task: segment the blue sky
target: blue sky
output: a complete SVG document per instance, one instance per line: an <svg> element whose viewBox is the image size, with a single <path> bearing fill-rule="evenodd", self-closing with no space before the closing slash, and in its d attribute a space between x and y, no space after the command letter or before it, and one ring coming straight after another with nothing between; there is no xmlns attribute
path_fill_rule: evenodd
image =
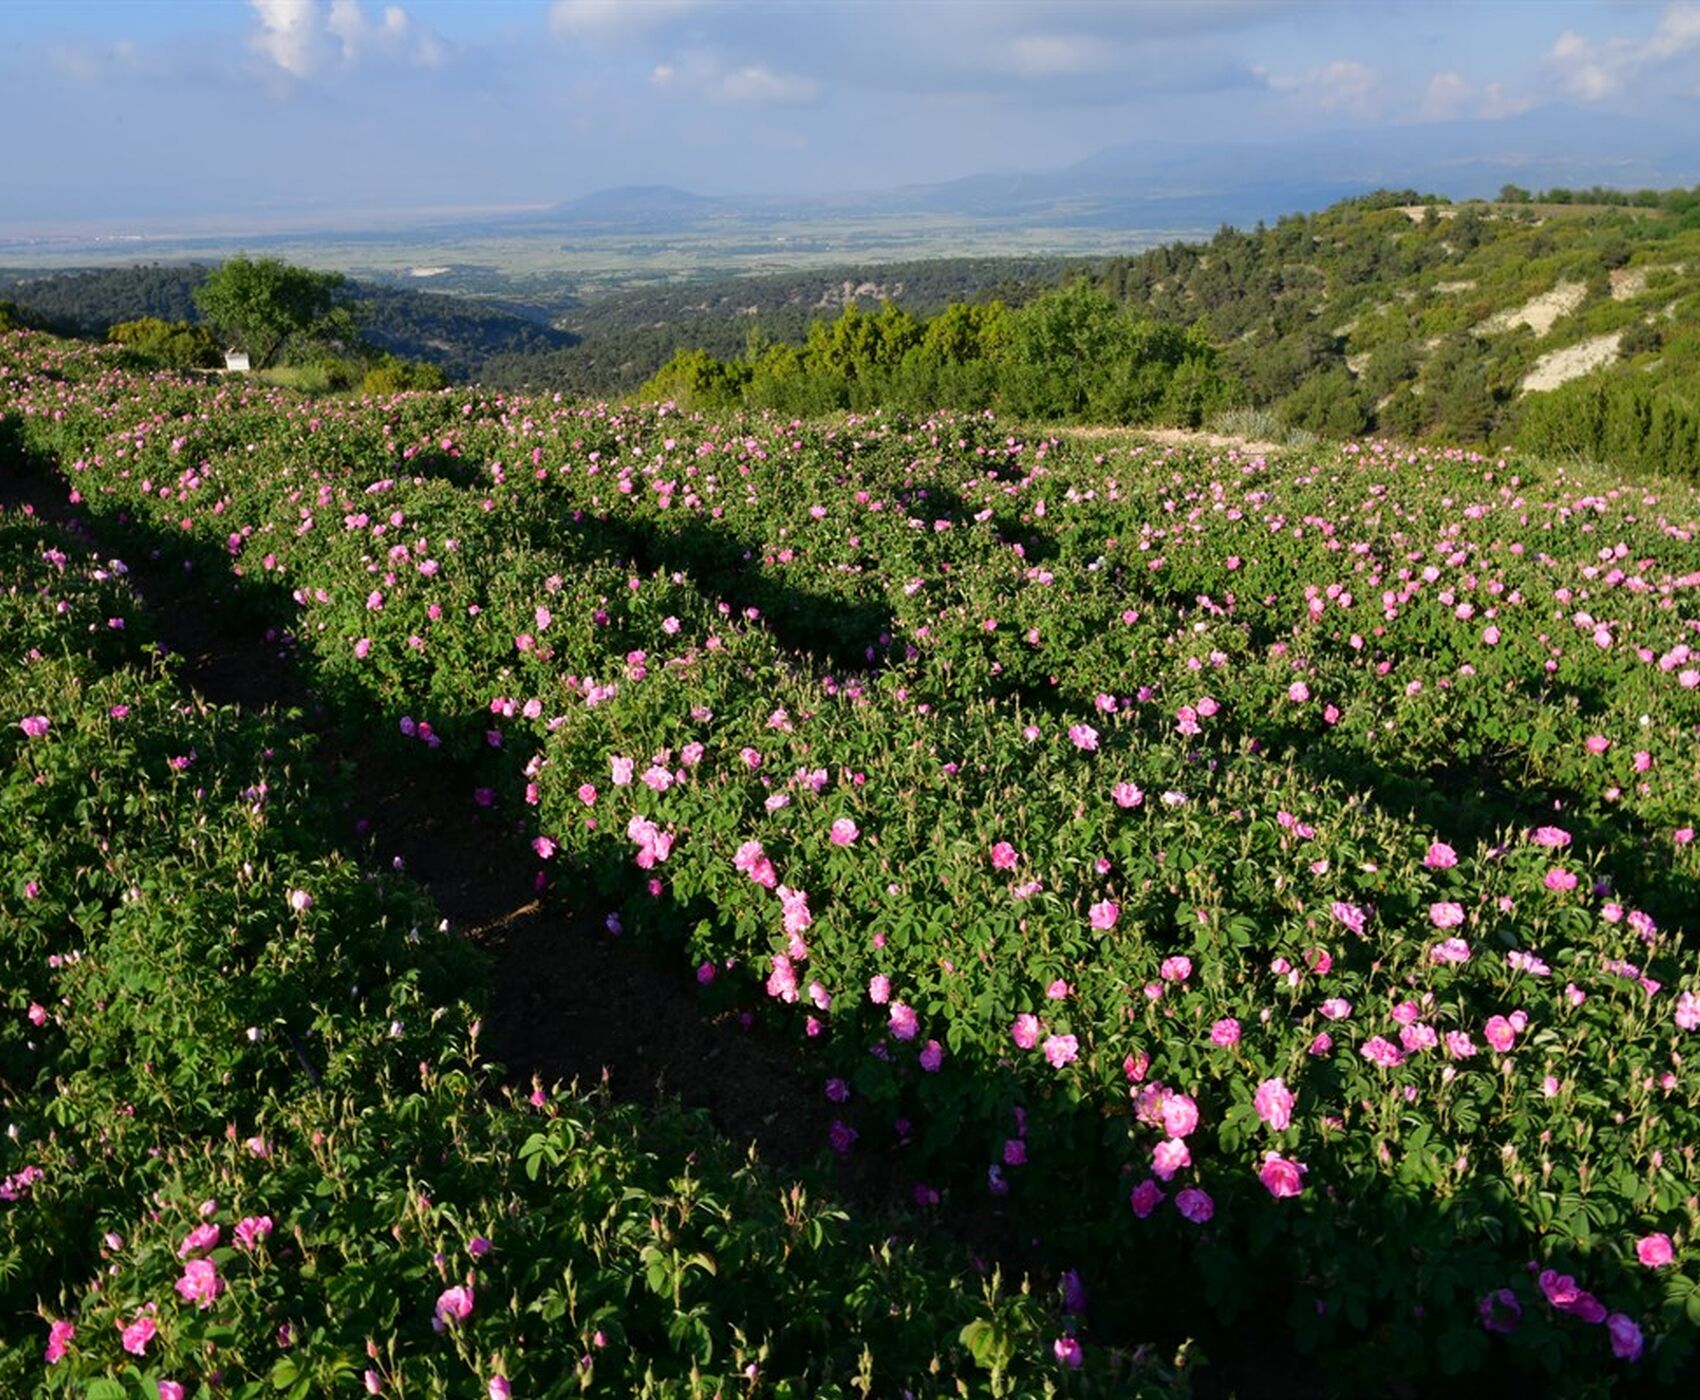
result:
<svg viewBox="0 0 1700 1400"><path fill-rule="evenodd" d="M1334 130L1438 122L1488 123L1557 104L1640 118L1700 136L1700 0L1355 0L1191 0L1177 4L1102 0L594 0L377 3L373 0L0 1L0 223L543 204L617 184L670 183L710 194L871 189L988 171L1057 169L1106 146L1160 140L1211 144L1292 139Z"/></svg>

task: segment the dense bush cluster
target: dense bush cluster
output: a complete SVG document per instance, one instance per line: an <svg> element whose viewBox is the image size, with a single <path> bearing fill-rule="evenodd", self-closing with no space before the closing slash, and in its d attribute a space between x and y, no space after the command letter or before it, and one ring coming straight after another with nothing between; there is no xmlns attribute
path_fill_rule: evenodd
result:
<svg viewBox="0 0 1700 1400"><path fill-rule="evenodd" d="M1206 1355L1255 1319L1274 1320L1344 1390L1465 1370L1517 1384L1545 1367L1580 1394L1629 1374L1672 1380L1691 1366L1700 1302L1696 932L1695 735L1700 731L1700 508L1680 487L1623 487L1563 468L1368 441L1277 459L1013 436L987 415L836 421L595 407L468 393L303 403L247 384L203 388L121 374L101 354L14 335L3 382L19 433L60 462L81 499L174 567L187 557L235 617L291 632L320 693L420 763L466 762L466 800L523 822L542 882L695 966L703 997L786 1028L837 1115L824 1146L892 1161L918 1207L1005 1211L1068 1275L1078 1322L1054 1344L1000 1331L1025 1363L1101 1378L1131 1337L1201 1337Z"/></svg>
<svg viewBox="0 0 1700 1400"><path fill-rule="evenodd" d="M1208 415L1238 402L1238 388L1218 369L1215 349L1197 334L1134 317L1082 280L1011 311L1000 303L954 304L925 322L890 304L872 316L851 305L832 321L814 320L802 346L754 344L743 358L720 361L700 350L678 353L639 392L647 400L669 399L688 409L753 408L807 416L884 406L922 412L938 408L973 411L995 406L1026 420L1138 424L1160 422L1197 426Z"/></svg>

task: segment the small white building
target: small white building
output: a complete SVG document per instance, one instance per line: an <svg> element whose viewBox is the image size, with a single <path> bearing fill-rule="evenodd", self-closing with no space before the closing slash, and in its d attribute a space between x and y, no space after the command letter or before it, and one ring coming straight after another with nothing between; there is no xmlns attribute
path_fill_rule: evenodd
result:
<svg viewBox="0 0 1700 1400"><path fill-rule="evenodd" d="M225 367L228 372L249 372L251 367L249 355L245 352L226 350L225 355Z"/></svg>

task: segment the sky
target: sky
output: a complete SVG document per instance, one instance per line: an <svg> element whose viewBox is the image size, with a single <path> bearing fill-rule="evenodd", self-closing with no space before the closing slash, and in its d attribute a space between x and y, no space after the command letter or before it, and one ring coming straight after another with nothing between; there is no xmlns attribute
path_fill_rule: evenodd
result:
<svg viewBox="0 0 1700 1400"><path fill-rule="evenodd" d="M978 173L1059 169L1104 147L1145 142L1267 143L1428 123L1485 124L1563 104L1700 134L1700 0L854 0L496 0L383 4L365 0L0 0L0 225L251 215L542 206L614 185L669 184L708 194L802 193L881 189Z"/></svg>

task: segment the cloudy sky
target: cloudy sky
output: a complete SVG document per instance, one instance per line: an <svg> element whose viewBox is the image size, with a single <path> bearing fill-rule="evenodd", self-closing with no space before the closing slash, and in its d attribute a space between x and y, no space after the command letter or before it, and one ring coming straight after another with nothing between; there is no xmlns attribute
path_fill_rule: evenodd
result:
<svg viewBox="0 0 1700 1400"><path fill-rule="evenodd" d="M1151 140L1214 143L1292 139L1345 128L1498 120L1562 103L1700 133L1700 0L999 0L493 0L384 4L369 0L0 0L0 223L544 204L615 184L670 183L710 194L871 189L987 171L1058 169L1105 146Z"/></svg>

